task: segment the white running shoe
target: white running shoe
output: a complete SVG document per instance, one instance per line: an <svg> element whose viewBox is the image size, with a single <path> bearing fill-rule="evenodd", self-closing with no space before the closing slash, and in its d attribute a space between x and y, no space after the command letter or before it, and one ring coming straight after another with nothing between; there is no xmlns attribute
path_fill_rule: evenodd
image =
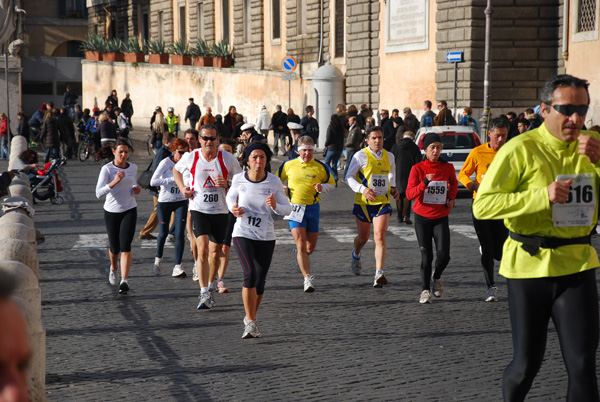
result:
<svg viewBox="0 0 600 402"><path fill-rule="evenodd" d="M381 288L385 285L387 284L387 280L384 275L382 270L377 270L374 278L374 282L373 287L376 288Z"/></svg>
<svg viewBox="0 0 600 402"><path fill-rule="evenodd" d="M161 259L157 257L155 257L155 261L153 265L153 272L155 276L159 276L161 273Z"/></svg>
<svg viewBox="0 0 600 402"><path fill-rule="evenodd" d="M219 280L217 283L217 287L218 293L228 293L229 291L225 284L223 280Z"/></svg>
<svg viewBox="0 0 600 402"><path fill-rule="evenodd" d="M261 334L257 325L256 321L249 321L245 328L242 338L243 339L256 338L260 338Z"/></svg>
<svg viewBox="0 0 600 402"><path fill-rule="evenodd" d="M354 274L358 276L359 275L361 275L362 267L362 265L360 259L357 259L352 255L351 269Z"/></svg>
<svg viewBox="0 0 600 402"><path fill-rule="evenodd" d="M495 286L490 286L492 287L488 287L485 300L487 302L494 302L498 301L497 294L497 287Z"/></svg>
<svg viewBox="0 0 600 402"><path fill-rule="evenodd" d="M197 307L197 309L209 309L214 306L214 299L212 299L212 296L210 292L204 292L200 294L199 299L199 303Z"/></svg>
<svg viewBox="0 0 600 402"><path fill-rule="evenodd" d="M430 292L429 290L423 290L420 296L420 298L419 303L422 304L431 303L431 299Z"/></svg>
<svg viewBox="0 0 600 402"><path fill-rule="evenodd" d="M313 275L307 275L304 279L304 292L310 293L315 291L313 283L314 277Z"/></svg>
<svg viewBox="0 0 600 402"><path fill-rule="evenodd" d="M433 292L434 296L439 297L441 297L443 293L444 289L443 283L441 279L434 279L433 290Z"/></svg>
<svg viewBox="0 0 600 402"><path fill-rule="evenodd" d="M180 264L176 265L175 265L172 273L172 277L178 277L182 278L186 277L186 272L182 269Z"/></svg>
<svg viewBox="0 0 600 402"><path fill-rule="evenodd" d="M112 286L116 286L118 285L118 281L116 273L116 270L114 270L114 271L109 268L109 282Z"/></svg>
<svg viewBox="0 0 600 402"><path fill-rule="evenodd" d="M250 321L247 316L248 315L245 315L243 320L244 326L245 327L247 326Z"/></svg>
<svg viewBox="0 0 600 402"><path fill-rule="evenodd" d="M193 269L193 281L199 281L199 279L196 266L196 262L194 262Z"/></svg>

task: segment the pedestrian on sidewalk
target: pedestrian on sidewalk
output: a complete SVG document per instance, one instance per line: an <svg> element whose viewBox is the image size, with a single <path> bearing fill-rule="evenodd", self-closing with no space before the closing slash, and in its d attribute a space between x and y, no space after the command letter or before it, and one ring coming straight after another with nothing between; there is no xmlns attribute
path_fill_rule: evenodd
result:
<svg viewBox="0 0 600 402"><path fill-rule="evenodd" d="M121 280L119 287L119 293L126 294L129 289L128 278L132 260L131 245L134 236L137 217L137 203L135 198L140 192L140 188L137 184L137 166L127 161L131 149L126 139L118 139L113 150L114 160L104 165L101 169L96 188L97 199L106 196L104 207L104 218L108 234L110 264L109 281L112 286L117 286L117 269L120 258Z"/></svg>

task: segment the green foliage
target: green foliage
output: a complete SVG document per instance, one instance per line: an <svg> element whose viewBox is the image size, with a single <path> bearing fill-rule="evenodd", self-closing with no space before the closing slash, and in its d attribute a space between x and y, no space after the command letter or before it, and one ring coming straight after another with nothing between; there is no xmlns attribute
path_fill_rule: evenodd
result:
<svg viewBox="0 0 600 402"><path fill-rule="evenodd" d="M136 38L130 38L125 45L125 52L132 53L141 53L143 52L141 46L140 48L139 40Z"/></svg>
<svg viewBox="0 0 600 402"><path fill-rule="evenodd" d="M164 41L160 40L150 40L146 41L145 46L150 54L155 54L160 55L167 54L165 50L165 45Z"/></svg>
<svg viewBox="0 0 600 402"><path fill-rule="evenodd" d="M204 40L200 39L199 38L196 44L196 47L192 49L191 50L192 55L196 57L209 57L212 55L212 51L211 46L208 45Z"/></svg>
<svg viewBox="0 0 600 402"><path fill-rule="evenodd" d="M214 56L219 57L233 57L233 55L232 50L231 50L227 40L223 40L219 42L212 45L212 52Z"/></svg>
<svg viewBox="0 0 600 402"><path fill-rule="evenodd" d="M186 56L190 55L190 51L187 42L185 42L181 39L172 44L169 48L171 54L176 55L182 56Z"/></svg>
<svg viewBox="0 0 600 402"><path fill-rule="evenodd" d="M124 43L121 39L117 38L113 38L106 41L105 52L114 52L116 53L123 52L125 48L125 44Z"/></svg>
<svg viewBox="0 0 600 402"><path fill-rule="evenodd" d="M80 50L84 52L89 51L104 52L106 47L106 41L102 36L92 34L88 34L85 40L80 44Z"/></svg>

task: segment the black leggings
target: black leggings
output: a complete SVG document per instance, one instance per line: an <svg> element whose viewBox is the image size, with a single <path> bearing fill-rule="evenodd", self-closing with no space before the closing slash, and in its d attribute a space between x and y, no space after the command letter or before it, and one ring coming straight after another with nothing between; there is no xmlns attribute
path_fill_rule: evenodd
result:
<svg viewBox="0 0 600 402"><path fill-rule="evenodd" d="M549 318L552 318L558 335L563 358L568 372L568 381L567 401L599 401L598 387L596 375L596 354L599 338L598 296L595 269L567 276L529 279L507 279L508 296L514 353L512 362L505 369L502 380L504 401L511 402L524 400L541 365L545 352Z"/></svg>
<svg viewBox="0 0 600 402"><path fill-rule="evenodd" d="M233 243L244 273L244 282L243 287L248 288L256 288L257 295L262 295L264 292L266 278L271 262L275 246L275 240L270 241L254 240L241 237L233 237Z"/></svg>
<svg viewBox="0 0 600 402"><path fill-rule="evenodd" d="M477 234L481 247L481 263L484 270L484 276L488 287L495 285L494 276L494 260L500 261L502 257L502 252L504 243L508 235L508 230L504 225L503 220L479 220L472 216L473 224Z"/></svg>
<svg viewBox="0 0 600 402"><path fill-rule="evenodd" d="M104 210L104 215L109 241L109 247L112 254L116 255L120 252L131 252L131 244L135 235L137 215L137 208L135 207L122 213L114 213Z"/></svg>
<svg viewBox="0 0 600 402"><path fill-rule="evenodd" d="M439 219L429 219L415 213L415 230L421 252L422 261L420 270L422 283L422 290L430 290L433 258L432 240L435 240L436 250L436 263L434 275L434 279L439 279L450 260L450 236L448 218L447 216Z"/></svg>

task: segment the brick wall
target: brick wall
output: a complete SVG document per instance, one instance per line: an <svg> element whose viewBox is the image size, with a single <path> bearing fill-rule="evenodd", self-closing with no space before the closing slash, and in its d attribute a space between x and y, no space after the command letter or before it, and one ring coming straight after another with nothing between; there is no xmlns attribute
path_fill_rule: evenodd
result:
<svg viewBox="0 0 600 402"><path fill-rule="evenodd" d="M264 9L263 0L234 0L233 7L234 46L236 67L262 69L264 65ZM250 1L250 18L249 41L244 42L244 28L246 24L244 8L246 1Z"/></svg>
<svg viewBox="0 0 600 402"><path fill-rule="evenodd" d="M297 0L286 0L284 4L286 9L286 17L282 25L286 27L286 35L287 41L286 46L288 55L295 57L299 63L317 62L319 57L320 29L319 14L320 16L320 0L306 0L307 4L307 16L306 33L299 35L298 32L297 9ZM323 13L324 17L323 24L323 61L325 56L329 52L329 2L324 0Z"/></svg>

